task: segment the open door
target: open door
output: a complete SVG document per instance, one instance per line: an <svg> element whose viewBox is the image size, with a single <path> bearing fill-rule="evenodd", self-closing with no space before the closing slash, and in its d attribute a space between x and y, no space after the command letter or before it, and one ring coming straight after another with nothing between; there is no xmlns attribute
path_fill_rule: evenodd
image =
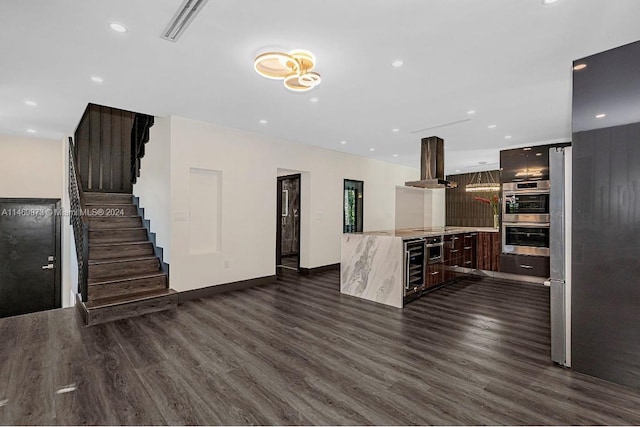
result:
<svg viewBox="0 0 640 427"><path fill-rule="evenodd" d="M277 177L277 201L276 228L277 232L276 241L276 267L299 271L300 265L300 192L301 187L300 182L300 174Z"/></svg>

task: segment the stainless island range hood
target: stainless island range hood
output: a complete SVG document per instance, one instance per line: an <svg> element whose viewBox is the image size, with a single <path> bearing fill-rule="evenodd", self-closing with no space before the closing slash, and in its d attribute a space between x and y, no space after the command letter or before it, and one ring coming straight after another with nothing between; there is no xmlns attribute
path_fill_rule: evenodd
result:
<svg viewBox="0 0 640 427"><path fill-rule="evenodd" d="M421 179L417 181L404 182L406 186L431 189L440 188L456 188L458 183L445 180L444 169L444 140L436 136L432 136L427 138L423 138L421 142Z"/></svg>

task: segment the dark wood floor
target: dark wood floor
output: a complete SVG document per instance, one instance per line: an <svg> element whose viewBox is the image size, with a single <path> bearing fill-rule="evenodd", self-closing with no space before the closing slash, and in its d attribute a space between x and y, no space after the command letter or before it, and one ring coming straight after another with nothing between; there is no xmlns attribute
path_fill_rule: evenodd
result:
<svg viewBox="0 0 640 427"><path fill-rule="evenodd" d="M541 287L486 280L477 282L469 280L444 288L399 310L338 294L338 272L330 272L308 277L288 273L276 284L183 303L177 310L85 328L80 325L72 308L0 320L0 424L405 424L640 424L640 393L555 366L549 361L548 289Z"/></svg>

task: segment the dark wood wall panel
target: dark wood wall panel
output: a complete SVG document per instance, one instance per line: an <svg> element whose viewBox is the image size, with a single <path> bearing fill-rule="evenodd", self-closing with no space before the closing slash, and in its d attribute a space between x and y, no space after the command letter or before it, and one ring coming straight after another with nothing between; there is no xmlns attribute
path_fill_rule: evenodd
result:
<svg viewBox="0 0 640 427"><path fill-rule="evenodd" d="M458 188L446 189L446 226L492 227L493 227L493 210L490 205L474 200L474 197L490 198L497 193L500 197L500 193L490 192L465 192L466 185L470 183L474 175L473 173L464 173L466 174L448 175L447 180L453 181L458 183ZM488 172L495 182L499 183L500 177L498 170Z"/></svg>
<svg viewBox="0 0 640 427"><path fill-rule="evenodd" d="M111 149L112 171L112 182L113 188L122 188L122 183L123 175L122 177L123 165L123 156L128 156L129 152L123 152L124 141L123 134L123 125L122 112L115 110L112 115L113 119L111 124L114 141L112 141Z"/></svg>
<svg viewBox="0 0 640 427"><path fill-rule="evenodd" d="M75 139L80 177L85 191L116 192L131 193L132 189L131 178L131 132L135 113L99 105L89 104L75 133Z"/></svg>
<svg viewBox="0 0 640 427"><path fill-rule="evenodd" d="M100 121L101 139L102 142L101 147L101 162L100 185L101 188L112 188L112 153L111 146L116 142L112 140L112 123L111 116L105 107L101 107Z"/></svg>
<svg viewBox="0 0 640 427"><path fill-rule="evenodd" d="M121 153L122 157L121 159L122 169L119 175L122 177L121 188L127 192L132 192L132 177L131 173L132 167L132 160L131 155L132 151L131 142L131 131L132 131L135 114L124 111L120 111L122 119L121 130L121 138L122 148Z"/></svg>

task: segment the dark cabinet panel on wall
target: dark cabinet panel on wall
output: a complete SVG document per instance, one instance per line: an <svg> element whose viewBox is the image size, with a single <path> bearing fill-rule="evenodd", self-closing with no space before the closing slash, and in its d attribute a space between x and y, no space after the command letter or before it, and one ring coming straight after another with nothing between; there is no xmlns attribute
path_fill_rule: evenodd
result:
<svg viewBox="0 0 640 427"><path fill-rule="evenodd" d="M493 192L467 192L464 187L472 181L475 173L464 173L466 174L448 175L445 179L458 183L458 187L445 190L446 218L446 226L474 227L492 227L494 223L493 220L493 208L489 205L478 201L473 197L480 197L488 199L499 193ZM495 182L499 182L499 171L487 171L489 177ZM483 172L483 179L486 177Z"/></svg>
<svg viewBox="0 0 640 427"><path fill-rule="evenodd" d="M631 125L574 133L573 163L572 290L572 367L576 370L640 389L640 122Z"/></svg>
<svg viewBox="0 0 640 427"><path fill-rule="evenodd" d="M79 171L84 191L121 192L128 193L132 192L131 175L131 134L135 113L99 105L89 104L75 132L75 145Z"/></svg>
<svg viewBox="0 0 640 427"><path fill-rule="evenodd" d="M640 389L640 114L638 101L640 95L640 41L574 62L587 64L587 67L573 73L573 132L572 188L572 304L572 369L631 387Z"/></svg>

